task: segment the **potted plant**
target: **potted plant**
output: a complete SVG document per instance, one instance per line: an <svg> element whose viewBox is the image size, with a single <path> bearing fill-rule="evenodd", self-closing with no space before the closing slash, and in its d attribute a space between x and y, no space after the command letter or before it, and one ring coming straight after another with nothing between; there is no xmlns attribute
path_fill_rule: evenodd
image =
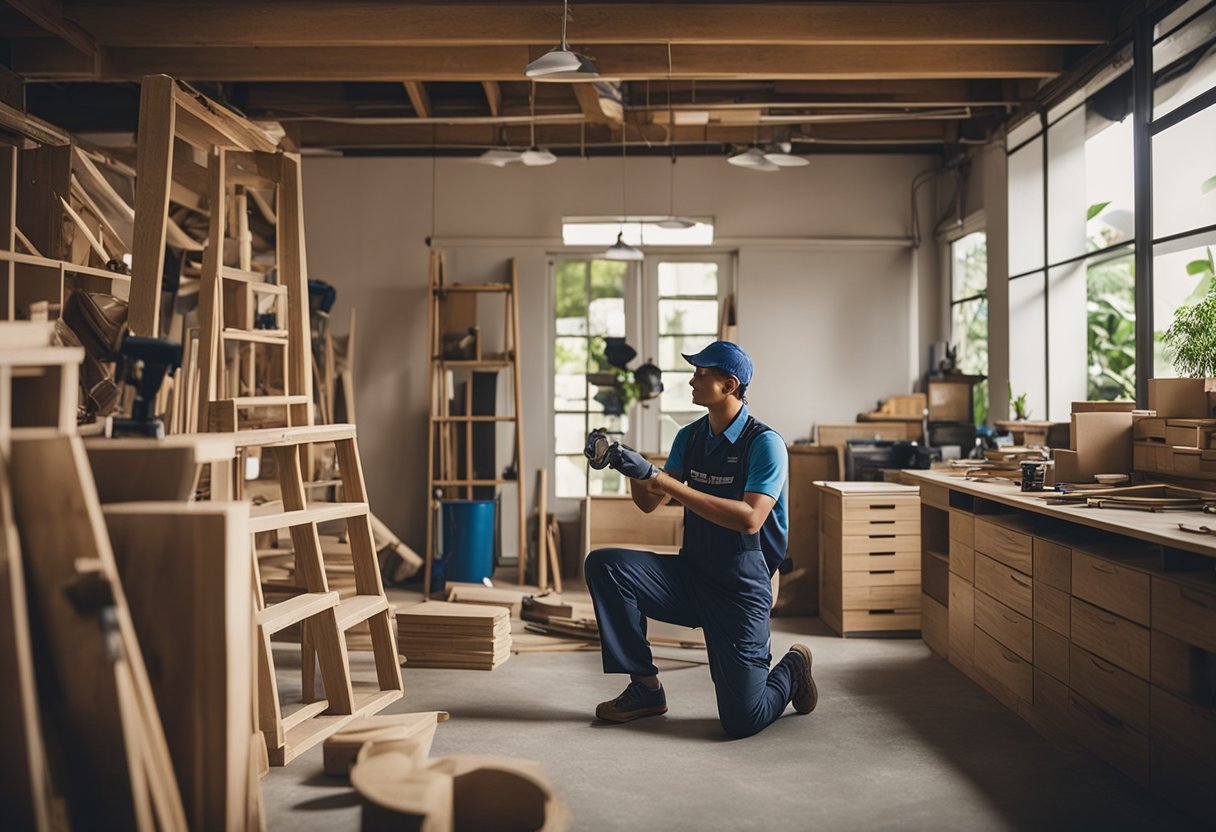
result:
<svg viewBox="0 0 1216 832"><path fill-rule="evenodd" d="M1024 393L1014 396L1011 381L1008 384L1008 395L1010 406L1014 409L1015 420L1027 420L1030 412L1027 406L1028 394Z"/></svg>
<svg viewBox="0 0 1216 832"><path fill-rule="evenodd" d="M1209 247L1206 257L1187 263L1188 274L1200 278L1196 290L1175 313L1173 321L1162 337L1180 379L1151 379L1149 383L1149 407L1165 418L1210 418L1216 416L1216 278L1216 262Z"/></svg>

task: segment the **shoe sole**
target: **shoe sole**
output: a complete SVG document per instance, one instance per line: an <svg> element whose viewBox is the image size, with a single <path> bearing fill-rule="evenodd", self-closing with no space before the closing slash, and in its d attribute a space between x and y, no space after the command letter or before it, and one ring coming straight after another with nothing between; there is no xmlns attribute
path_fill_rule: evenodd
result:
<svg viewBox="0 0 1216 832"><path fill-rule="evenodd" d="M817 705L818 697L817 686L813 678L812 668L813 664L813 658L810 649L804 645L800 644L796 644L791 647L791 652L796 652L803 657L806 663L806 681L809 682L809 694L810 702L809 706L804 709L795 704L795 710L804 714L812 712Z"/></svg>
<svg viewBox="0 0 1216 832"><path fill-rule="evenodd" d="M626 723L637 719L665 714L668 710L666 705L659 707L654 707L608 715L597 709L596 717L603 721L615 723Z"/></svg>

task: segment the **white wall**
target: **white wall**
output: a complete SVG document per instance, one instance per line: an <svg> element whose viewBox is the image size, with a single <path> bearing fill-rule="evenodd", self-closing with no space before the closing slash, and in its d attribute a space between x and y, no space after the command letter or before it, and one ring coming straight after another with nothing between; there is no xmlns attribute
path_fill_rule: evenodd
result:
<svg viewBox="0 0 1216 832"><path fill-rule="evenodd" d="M305 211L310 276L336 285L335 331L342 332L351 307L358 316L355 376L360 443L373 509L410 544L421 549L425 534L427 382L426 327L427 236L433 232L447 253L449 281L478 282L502 278L507 257L516 257L520 277L527 500L531 509L536 469L547 462L552 439L550 361L552 290L547 262L560 247L561 216L622 213L620 159L564 159L549 168L489 168L453 159L369 158L317 158L304 161ZM914 259L910 248L891 241L909 237L909 187L915 174L938 164L931 156L813 156L811 166L767 174L732 168L719 156L682 159L676 167L676 212L715 218L718 249L738 251L739 339L753 357L758 373L749 395L753 411L791 440L808 436L813 422L848 421L886 395L909 392L941 325L939 267L931 240ZM670 162L661 158L638 158L627 161L627 214L667 214ZM513 526L506 524L503 536L504 555L515 554ZM432 219L432 175L438 184ZM828 238L853 238L851 242L823 242Z"/></svg>

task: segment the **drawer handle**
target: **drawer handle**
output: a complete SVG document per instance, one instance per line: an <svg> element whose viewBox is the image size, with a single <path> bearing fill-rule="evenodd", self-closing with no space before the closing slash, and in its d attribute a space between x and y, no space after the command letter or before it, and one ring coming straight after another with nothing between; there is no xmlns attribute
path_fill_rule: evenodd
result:
<svg viewBox="0 0 1216 832"><path fill-rule="evenodd" d="M1098 621L1106 625L1111 626L1117 626L1117 621L1113 619L1108 619L1103 616L1099 614L1095 613L1094 616Z"/></svg>
<svg viewBox="0 0 1216 832"><path fill-rule="evenodd" d="M895 570L870 570L868 574L874 575L895 574Z"/></svg>
<svg viewBox="0 0 1216 832"><path fill-rule="evenodd" d="M1108 575L1117 575L1117 569L1114 568L1101 563L1091 563L1091 568L1101 573Z"/></svg>
<svg viewBox="0 0 1216 832"><path fill-rule="evenodd" d="M869 535L868 539L872 540L889 539L893 539L897 536L893 534L876 534L874 535Z"/></svg>
<svg viewBox="0 0 1216 832"><path fill-rule="evenodd" d="M1080 699L1074 696L1072 701L1080 710L1088 712L1100 721L1113 728L1123 728L1124 722L1103 709L1083 699Z"/></svg>
<svg viewBox="0 0 1216 832"><path fill-rule="evenodd" d="M893 525L897 522L894 520L874 520L869 522L870 525Z"/></svg>
<svg viewBox="0 0 1216 832"><path fill-rule="evenodd" d="M878 557L895 556L897 553L893 551L887 552L874 552L870 553L872 557Z"/></svg>
<svg viewBox="0 0 1216 832"><path fill-rule="evenodd" d="M867 507L872 510L896 510L896 505L892 504L871 504Z"/></svg>
<svg viewBox="0 0 1216 832"><path fill-rule="evenodd" d="M1027 583L1023 583L1016 575L1011 574L1010 577L1013 582L1018 585L1022 587L1028 589L1032 589L1031 585Z"/></svg>
<svg viewBox="0 0 1216 832"><path fill-rule="evenodd" d="M1094 667L1103 672L1112 675L1115 673L1115 668L1104 666L1105 664L1091 657L1090 660Z"/></svg>
<svg viewBox="0 0 1216 832"><path fill-rule="evenodd" d="M1016 664L1020 662L1019 657L1003 648L1001 648L1001 652L1002 658L1011 663Z"/></svg>
<svg viewBox="0 0 1216 832"><path fill-rule="evenodd" d="M1015 625L1019 623L1018 619L1014 618L1010 616L1006 613L1002 613L1002 617L1008 622Z"/></svg>
<svg viewBox="0 0 1216 832"><path fill-rule="evenodd" d="M1181 599L1206 609L1210 609L1211 605L1207 603L1203 598L1190 595L1185 589L1180 587L1179 590L1179 595Z"/></svg>

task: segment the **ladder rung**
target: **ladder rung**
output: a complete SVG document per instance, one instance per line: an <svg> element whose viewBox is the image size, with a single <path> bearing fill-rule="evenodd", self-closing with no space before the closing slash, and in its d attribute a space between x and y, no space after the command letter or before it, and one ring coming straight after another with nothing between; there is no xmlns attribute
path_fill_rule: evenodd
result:
<svg viewBox="0 0 1216 832"><path fill-rule="evenodd" d="M288 345L288 334L286 330L244 330L232 328L225 328L222 333L224 340L254 343L260 343L284 346Z"/></svg>
<svg viewBox="0 0 1216 832"><path fill-rule="evenodd" d="M357 595L340 602L337 608L336 614L338 629L344 631L370 618L374 615L388 609L388 602L384 596L376 595Z"/></svg>
<svg viewBox="0 0 1216 832"><path fill-rule="evenodd" d="M253 284L264 283L266 276L262 273L240 269L235 267L223 266L221 269L221 276L224 278Z"/></svg>
<svg viewBox="0 0 1216 832"><path fill-rule="evenodd" d="M233 438L236 447L287 447L322 442L329 442L356 438L356 427L350 423L329 425L300 426L256 429L227 434Z"/></svg>
<svg viewBox="0 0 1216 832"><path fill-rule="evenodd" d="M458 415L451 415L449 416L440 416L432 417L432 420L438 422L512 422L516 421L516 416Z"/></svg>
<svg viewBox="0 0 1216 832"><path fill-rule="evenodd" d="M281 720L282 727L285 732L324 712L329 706L328 700L324 699L318 701L305 704L290 714L283 716Z"/></svg>
<svg viewBox="0 0 1216 832"><path fill-rule="evenodd" d="M308 396L302 395L267 395L265 396L256 396L236 397L226 400L221 400L216 403L221 405L226 401L231 402L238 407L264 407L308 404L310 400Z"/></svg>
<svg viewBox="0 0 1216 832"><path fill-rule="evenodd" d="M368 513L368 504L364 502L324 502L310 505L308 508L300 510L268 512L264 514L255 513L250 517L249 528L250 533L279 530L311 523L318 523L361 516Z"/></svg>
<svg viewBox="0 0 1216 832"><path fill-rule="evenodd" d="M434 480L431 485L438 486L486 486L504 484L515 484L518 480L498 479L451 479L449 480Z"/></svg>
<svg viewBox="0 0 1216 832"><path fill-rule="evenodd" d="M268 607L256 613L254 622L270 635L277 633L296 623L338 606L339 596L335 591L324 593L305 593Z"/></svg>
<svg viewBox="0 0 1216 832"><path fill-rule="evenodd" d="M445 367L453 368L466 367L506 367L511 366L513 362L508 359L454 360L447 360L440 358L433 359Z"/></svg>
<svg viewBox="0 0 1216 832"><path fill-rule="evenodd" d="M499 293L510 292L512 287L510 283L488 283L484 284L448 284L435 290L438 294L453 293L497 292Z"/></svg>
<svg viewBox="0 0 1216 832"><path fill-rule="evenodd" d="M327 480L307 481L303 483L304 489L315 489L337 487L344 485L343 481L340 479L329 479Z"/></svg>
<svg viewBox="0 0 1216 832"><path fill-rule="evenodd" d="M264 283L255 283L251 284L251 289L254 293L270 295L287 295L288 291L286 286L280 284Z"/></svg>

